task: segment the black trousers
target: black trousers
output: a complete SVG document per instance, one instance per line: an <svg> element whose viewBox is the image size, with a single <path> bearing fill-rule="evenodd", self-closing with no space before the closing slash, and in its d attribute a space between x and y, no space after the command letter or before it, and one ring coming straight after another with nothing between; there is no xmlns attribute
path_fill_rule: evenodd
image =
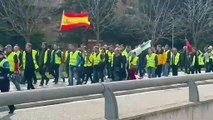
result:
<svg viewBox="0 0 213 120"><path fill-rule="evenodd" d="M37 84L37 77L34 71L33 76L34 84Z"/></svg>
<svg viewBox="0 0 213 120"><path fill-rule="evenodd" d="M200 73L201 73L201 66L199 65L194 65L193 67L192 74L197 73L195 74Z"/></svg>
<svg viewBox="0 0 213 120"><path fill-rule="evenodd" d="M107 62L106 70L107 69L108 78L112 78L112 72L113 72L111 67L111 63L109 62Z"/></svg>
<svg viewBox="0 0 213 120"><path fill-rule="evenodd" d="M103 69L101 65L94 65L93 72L93 79L94 83L98 83L99 81L100 78L102 82L104 81L103 76Z"/></svg>
<svg viewBox="0 0 213 120"><path fill-rule="evenodd" d="M44 80L46 80L46 84L49 80L50 79L46 76L45 72L46 74L47 68L46 66L40 66L39 68L39 72L42 78L41 77L41 81L40 85L43 85L44 84Z"/></svg>
<svg viewBox="0 0 213 120"><path fill-rule="evenodd" d="M173 76L177 76L178 74L178 67L179 66L175 65L170 66L172 67L172 74Z"/></svg>
<svg viewBox="0 0 213 120"><path fill-rule="evenodd" d="M157 65L156 73L157 77L161 77L162 71L162 65Z"/></svg>
<svg viewBox="0 0 213 120"><path fill-rule="evenodd" d="M55 64L51 66L51 70L52 71L49 73L53 75L55 80L54 81L56 85L58 83L59 75L59 69L60 65L59 64Z"/></svg>
<svg viewBox="0 0 213 120"><path fill-rule="evenodd" d="M206 72L213 72L213 63L206 63Z"/></svg>
<svg viewBox="0 0 213 120"><path fill-rule="evenodd" d="M10 84L9 79L5 79L7 80L0 80L0 91L3 92L9 92L10 86ZM13 105L8 105L8 107L10 111L16 108L15 107L14 105Z"/></svg>
<svg viewBox="0 0 213 120"><path fill-rule="evenodd" d="M33 76L35 72L35 69L25 69L24 74L25 78L27 81L27 88L28 90L33 89L35 89L32 82Z"/></svg>
<svg viewBox="0 0 213 120"><path fill-rule="evenodd" d="M92 66L90 67L84 67L84 73L83 82L86 82L87 83L90 77L91 82L94 83L92 76L93 71L93 67Z"/></svg>

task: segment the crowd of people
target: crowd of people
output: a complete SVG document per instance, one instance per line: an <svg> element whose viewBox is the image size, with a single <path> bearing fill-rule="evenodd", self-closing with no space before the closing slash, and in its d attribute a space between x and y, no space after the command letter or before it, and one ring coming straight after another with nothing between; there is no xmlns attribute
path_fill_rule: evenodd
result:
<svg viewBox="0 0 213 120"><path fill-rule="evenodd" d="M0 45L0 88L1 92L8 92L9 90L10 81L12 81L17 90L21 90L20 84L27 84L27 90L35 89L33 84L37 84L37 77L36 72L38 72L41 76L40 86L48 85L50 79L47 75L47 72L54 77L54 83L57 84L59 80L63 80L64 83L67 79L69 85L76 85L87 84L89 79L92 83L104 82L104 80L109 79L113 81L131 80L142 79L147 72L148 78L159 77L163 76L168 77L171 70L172 76L177 76L180 69L187 74L201 73L201 69L205 67L205 72L213 72L213 47L209 46L203 50L194 49L190 52L185 45L179 52L176 48L171 48L167 45L163 46L159 44L156 48L152 47L137 55L136 52L132 52L131 46L115 45L103 45L98 44L91 49L83 45L78 47L74 44L68 44L67 49L63 50L56 44L51 46L44 42L43 42L39 51L32 49L32 43L27 43L25 47L25 51L22 51L18 45L13 46L9 45L4 46ZM10 113L14 112L15 108L12 104L10 107ZM136 77L137 74L140 78Z"/></svg>
<svg viewBox="0 0 213 120"><path fill-rule="evenodd" d="M132 52L131 46L115 45L104 45L102 46L99 44L90 49L83 45L79 47L73 44L69 44L66 50L62 50L57 44L51 46L44 42L43 42L39 51L32 49L32 43L27 43L25 47L25 51L22 51L18 45L12 46L7 44L4 48L1 44L0 49L8 61L10 65L10 79L14 84L16 86L17 90L21 90L19 83L20 82L23 84L27 83L27 89L34 89L33 83L37 85L37 78L36 71L41 75L41 79L40 86L43 86L44 84L48 85L49 79L46 73L48 73L54 77L54 83L57 84L59 80L63 80L65 82L65 78L67 75L69 85L77 84L78 85L87 83L90 78L92 83L104 82L104 80L108 78L113 81L130 80L135 80L138 73L141 79L144 77L145 73L147 73L149 78L165 76L169 76L171 70L173 77L178 75L179 68L188 74L201 73L201 68L206 68L206 72L210 72L213 71L213 50L212 46L208 46L204 51L200 50L194 49L189 53L186 46L180 52L175 48L171 48L167 45L163 46L159 44L156 48L152 47L137 56L135 52ZM20 77L19 73L23 73L23 77Z"/></svg>

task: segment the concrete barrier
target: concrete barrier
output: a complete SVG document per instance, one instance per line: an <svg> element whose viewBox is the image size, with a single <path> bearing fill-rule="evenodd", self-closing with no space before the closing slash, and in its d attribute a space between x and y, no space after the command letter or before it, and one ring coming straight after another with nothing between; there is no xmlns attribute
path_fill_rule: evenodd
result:
<svg viewBox="0 0 213 120"><path fill-rule="evenodd" d="M121 119L124 120L212 120L213 118L213 98L210 100L203 101L199 103L193 103L187 104L180 106L175 107L162 110L150 113L140 115L132 117Z"/></svg>

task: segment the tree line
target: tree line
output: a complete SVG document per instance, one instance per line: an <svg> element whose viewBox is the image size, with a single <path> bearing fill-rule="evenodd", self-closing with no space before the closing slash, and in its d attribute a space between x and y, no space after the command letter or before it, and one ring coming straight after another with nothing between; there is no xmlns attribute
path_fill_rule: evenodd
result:
<svg viewBox="0 0 213 120"><path fill-rule="evenodd" d="M164 44L169 44L178 47L183 45L185 38L188 38L195 47L202 47L208 44L213 44L213 0L136 0L128 2L128 0L83 0L67 0L62 4L57 4L51 0L0 0L0 39L2 44L10 42L14 43L31 42L36 44L43 41L55 42L65 44L70 42L79 43L86 43L88 39L102 40L108 43L118 43L135 45L144 42L142 41L153 40L152 44L155 45L159 43ZM80 28L68 31L61 31L59 30L62 11L74 12L79 13L84 12L88 12L90 17L91 27L90 29ZM48 38L48 36L52 36L52 38Z"/></svg>

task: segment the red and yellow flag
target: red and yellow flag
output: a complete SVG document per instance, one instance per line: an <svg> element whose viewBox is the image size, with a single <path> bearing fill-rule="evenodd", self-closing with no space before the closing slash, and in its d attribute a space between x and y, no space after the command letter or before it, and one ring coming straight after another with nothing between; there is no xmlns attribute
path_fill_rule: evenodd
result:
<svg viewBox="0 0 213 120"><path fill-rule="evenodd" d="M62 18L61 25L61 29L62 31L67 30L74 29L80 27L86 27L88 29L90 27L90 23L88 19L89 17L88 13L83 13L79 14L67 12L64 12Z"/></svg>

